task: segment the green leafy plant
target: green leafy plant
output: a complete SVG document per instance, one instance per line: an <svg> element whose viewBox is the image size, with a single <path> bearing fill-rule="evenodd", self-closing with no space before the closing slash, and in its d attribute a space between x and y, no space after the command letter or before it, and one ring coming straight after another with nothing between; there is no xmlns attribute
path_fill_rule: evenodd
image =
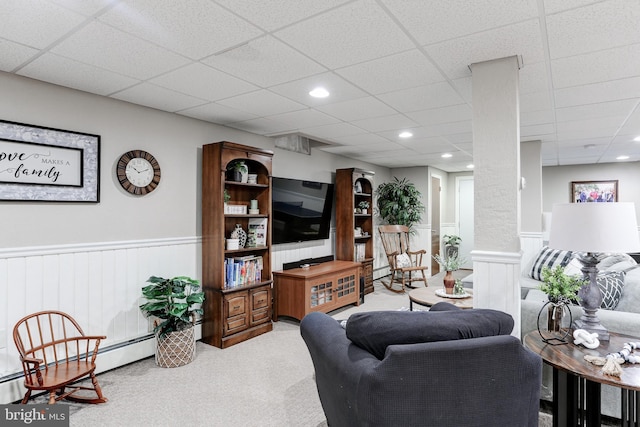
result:
<svg viewBox="0 0 640 427"><path fill-rule="evenodd" d="M456 246L456 247L460 245L462 239L459 236L455 235L444 235L443 238L443 243L447 246Z"/></svg>
<svg viewBox="0 0 640 427"><path fill-rule="evenodd" d="M421 201L421 193L416 189L415 185L405 178L400 180L395 176L392 181L380 184L376 189L378 214L386 223L396 225L403 225L407 226L411 229L413 225L421 220L421 215L424 210L424 206Z"/></svg>
<svg viewBox="0 0 640 427"><path fill-rule="evenodd" d="M154 333L158 334L159 339L163 339L168 333L183 330L193 325L193 315L198 314L203 315L203 309L196 306L204 301L204 293L200 291L200 286L198 281L185 276L179 276L169 279L152 276L146 281L151 284L142 288L142 294L149 301L139 307L146 317L154 316L160 319L154 329Z"/></svg>
<svg viewBox="0 0 640 427"><path fill-rule="evenodd" d="M439 254L437 254L431 257L446 271L455 271L459 269L466 261L465 259L460 257L456 254L452 256L443 257Z"/></svg>
<svg viewBox="0 0 640 427"><path fill-rule="evenodd" d="M551 302L567 302L578 298L577 293L580 288L585 284L586 280L582 277L578 275L568 275L564 273L564 267L560 266L556 266L553 270L548 267L544 267L541 273L543 283L538 288L545 293Z"/></svg>
<svg viewBox="0 0 640 427"><path fill-rule="evenodd" d="M231 196L227 189L225 187L224 192L224 203L230 202Z"/></svg>
<svg viewBox="0 0 640 427"><path fill-rule="evenodd" d="M361 201L360 203L359 201L358 207L362 209L367 209L371 206L370 205L368 201Z"/></svg>

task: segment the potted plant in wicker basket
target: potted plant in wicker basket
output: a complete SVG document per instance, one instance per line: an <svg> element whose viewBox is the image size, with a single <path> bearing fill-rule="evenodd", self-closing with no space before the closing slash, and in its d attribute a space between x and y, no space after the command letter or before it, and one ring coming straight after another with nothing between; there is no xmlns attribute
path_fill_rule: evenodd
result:
<svg viewBox="0 0 640 427"><path fill-rule="evenodd" d="M195 358L195 334L194 327L196 314L204 314L201 305L204 300L204 294L201 290L197 280L184 276L179 276L168 279L152 276L146 281L150 284L142 288L142 294L149 301L139 306L145 317L155 317L156 351L156 363L162 367L177 367L190 363Z"/></svg>

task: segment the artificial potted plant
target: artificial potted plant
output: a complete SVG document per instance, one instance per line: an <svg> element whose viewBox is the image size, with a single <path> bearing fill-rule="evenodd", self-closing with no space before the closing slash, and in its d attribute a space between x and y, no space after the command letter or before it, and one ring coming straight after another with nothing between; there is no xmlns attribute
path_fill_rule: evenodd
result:
<svg viewBox="0 0 640 427"><path fill-rule="evenodd" d="M394 225L406 225L411 231L413 225L421 220L421 214L424 210L424 206L421 201L421 194L414 184L404 178L400 180L395 176L392 181L380 184L376 189L378 214L386 223Z"/></svg>
<svg viewBox="0 0 640 427"><path fill-rule="evenodd" d="M231 162L227 168L229 175L230 180L238 182L248 182L248 167L244 160L237 160L232 162Z"/></svg>
<svg viewBox="0 0 640 427"><path fill-rule="evenodd" d="M142 288L142 294L148 301L139 307L146 317L156 317L154 331L156 335L156 363L162 367L177 367L190 363L195 358L195 334L194 327L196 314L203 315L201 305L204 300L204 295L197 280L184 276L179 276L168 279L152 276L146 281L150 284Z"/></svg>
<svg viewBox="0 0 640 427"><path fill-rule="evenodd" d="M360 201L358 205L358 206L360 209L362 214L367 214L369 209L370 205L368 201Z"/></svg>
<svg viewBox="0 0 640 427"><path fill-rule="evenodd" d="M445 248L445 256L447 257L457 255L459 251L459 247L461 242L461 238L456 235L443 235L443 241Z"/></svg>
<svg viewBox="0 0 640 427"><path fill-rule="evenodd" d="M465 260L459 257L457 253L455 255L443 257L439 254L434 255L433 258L446 272L443 281L446 294L453 294L456 280L454 278L452 272L458 270L464 264Z"/></svg>
<svg viewBox="0 0 640 427"><path fill-rule="evenodd" d="M567 304L578 299L578 291L585 283L584 277L577 275L568 275L564 273L564 267L560 266L554 268L544 267L541 273L542 283L538 288L547 295L549 301L548 306L547 330L554 332L560 331L565 308Z"/></svg>

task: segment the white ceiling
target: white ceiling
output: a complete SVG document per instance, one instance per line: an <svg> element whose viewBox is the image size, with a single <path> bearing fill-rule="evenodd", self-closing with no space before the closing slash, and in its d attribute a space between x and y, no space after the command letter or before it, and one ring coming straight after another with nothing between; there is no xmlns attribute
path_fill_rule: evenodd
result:
<svg viewBox="0 0 640 427"><path fill-rule="evenodd" d="M543 166L616 162L617 155L630 155L629 161L640 161L640 143L632 140L640 134L640 0L120 0L3 0L0 6L0 70L268 136L297 132L326 143L320 149L387 167L431 165L450 172L463 170L473 161L470 64L513 55L521 56L520 86L521 140L542 140ZM321 84L332 93L326 99L312 99L307 92ZM413 132L411 140L397 137L403 129ZM447 160L440 157L445 151L454 155Z"/></svg>

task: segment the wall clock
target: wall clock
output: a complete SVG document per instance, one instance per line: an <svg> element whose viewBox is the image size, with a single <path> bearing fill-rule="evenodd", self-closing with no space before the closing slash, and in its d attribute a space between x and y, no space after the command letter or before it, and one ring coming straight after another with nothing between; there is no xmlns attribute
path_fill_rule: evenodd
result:
<svg viewBox="0 0 640 427"><path fill-rule="evenodd" d="M118 161L116 169L117 179L125 190L131 194L140 195L145 195L151 192L158 186L161 176L161 170L158 162L152 154L142 150L133 150L123 154Z"/></svg>

